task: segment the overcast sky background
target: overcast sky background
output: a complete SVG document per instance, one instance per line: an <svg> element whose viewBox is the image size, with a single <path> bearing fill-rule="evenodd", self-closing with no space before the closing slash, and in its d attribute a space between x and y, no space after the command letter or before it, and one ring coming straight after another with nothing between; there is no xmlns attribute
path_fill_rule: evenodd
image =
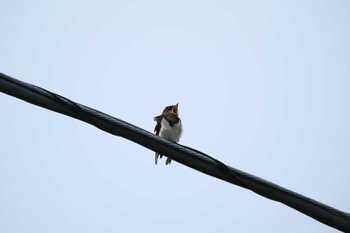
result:
<svg viewBox="0 0 350 233"><path fill-rule="evenodd" d="M165 106L179 102L179 111L185 128L180 142L209 154L231 166L258 176L346 212L350 212L350 165L350 2L338 0L320 1L60 1L30 1L2 0L0 10L0 72L60 94L74 101L97 109L150 131L154 129L153 117L161 113ZM175 162L166 167L164 159L154 166L154 152L121 138L110 135L82 122L35 106L1 93L0 174L0 232L8 233L115 232L286 232L338 232L282 204L268 200L252 192L202 174Z"/></svg>

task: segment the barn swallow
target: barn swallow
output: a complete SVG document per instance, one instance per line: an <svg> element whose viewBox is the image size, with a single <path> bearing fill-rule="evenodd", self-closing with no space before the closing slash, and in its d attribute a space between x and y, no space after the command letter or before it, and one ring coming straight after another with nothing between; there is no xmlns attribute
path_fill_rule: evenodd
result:
<svg viewBox="0 0 350 233"><path fill-rule="evenodd" d="M154 117L154 119L157 123L154 130L155 134L169 141L177 143L179 141L182 131L182 124L178 114L178 102L176 105L166 106L161 115ZM155 165L156 163L157 165L158 157L162 158L162 155L156 152L155 155ZM171 159L169 158L168 157L165 164L167 165L171 163Z"/></svg>

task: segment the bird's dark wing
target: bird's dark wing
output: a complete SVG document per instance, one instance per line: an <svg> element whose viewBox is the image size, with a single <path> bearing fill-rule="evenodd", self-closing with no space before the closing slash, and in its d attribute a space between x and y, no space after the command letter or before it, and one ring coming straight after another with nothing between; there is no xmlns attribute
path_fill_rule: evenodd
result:
<svg viewBox="0 0 350 233"><path fill-rule="evenodd" d="M157 123L155 127L154 131L157 136L159 136L159 134L161 127L161 123L163 116L161 115L154 117L154 119Z"/></svg>
<svg viewBox="0 0 350 233"><path fill-rule="evenodd" d="M161 123L163 116L161 115L154 117L154 119L157 123L155 127L154 131L157 136L159 136L159 134L161 127ZM162 155L158 154L160 153L155 152L155 164L157 164L158 159L158 155L161 159L162 157Z"/></svg>

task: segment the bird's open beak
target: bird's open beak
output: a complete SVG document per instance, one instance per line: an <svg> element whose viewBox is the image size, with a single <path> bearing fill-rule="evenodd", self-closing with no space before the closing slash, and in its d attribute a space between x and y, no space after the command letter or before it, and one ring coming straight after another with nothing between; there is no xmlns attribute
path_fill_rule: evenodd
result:
<svg viewBox="0 0 350 233"><path fill-rule="evenodd" d="M172 111L176 114L178 114L178 102L177 104L173 106Z"/></svg>

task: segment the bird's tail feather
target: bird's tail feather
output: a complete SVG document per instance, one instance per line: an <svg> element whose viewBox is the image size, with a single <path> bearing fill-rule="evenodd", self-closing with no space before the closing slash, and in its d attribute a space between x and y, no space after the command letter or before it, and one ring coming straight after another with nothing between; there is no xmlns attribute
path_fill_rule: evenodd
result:
<svg viewBox="0 0 350 233"><path fill-rule="evenodd" d="M157 165L157 163L159 155L158 153L155 153L155 165Z"/></svg>
<svg viewBox="0 0 350 233"><path fill-rule="evenodd" d="M165 164L167 165L171 163L171 160L168 156Z"/></svg>
<svg viewBox="0 0 350 233"><path fill-rule="evenodd" d="M161 160L162 156L162 155L156 152L155 155L155 165L157 165L158 159L159 157Z"/></svg>

